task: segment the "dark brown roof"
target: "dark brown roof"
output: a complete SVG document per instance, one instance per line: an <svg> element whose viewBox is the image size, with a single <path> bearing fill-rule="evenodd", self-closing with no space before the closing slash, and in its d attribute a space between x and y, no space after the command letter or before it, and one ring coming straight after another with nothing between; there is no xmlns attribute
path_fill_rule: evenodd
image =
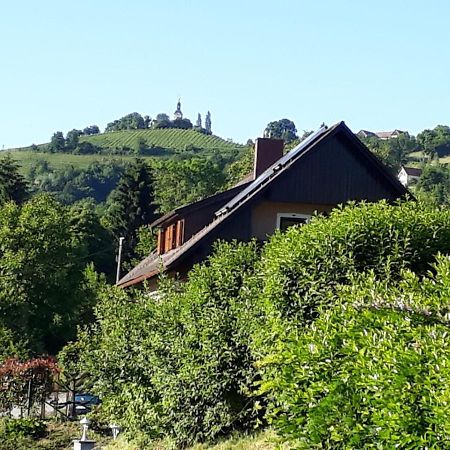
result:
<svg viewBox="0 0 450 450"><path fill-rule="evenodd" d="M324 126L310 136L276 162L251 183L246 185L225 205L216 212L216 218L209 224L179 247L159 257L155 254L152 254L144 260L135 268L119 281L118 286L125 287L140 282L157 274L162 267L166 270L174 269L177 262L195 248L200 241L220 224L228 220L234 213L245 205L248 201L256 196L298 160L306 155L325 139L340 131L345 133L348 138L359 148L362 155L367 158L388 184L401 196L410 193L383 165L351 131L342 121L329 128Z"/></svg>
<svg viewBox="0 0 450 450"><path fill-rule="evenodd" d="M185 205L179 207L165 214L149 225L152 228L159 227L172 222L176 218L188 212L192 212L214 203L226 202L235 196L249 184L253 179L253 175L251 174L243 179L232 188L222 192L213 195L201 200Z"/></svg>
<svg viewBox="0 0 450 450"><path fill-rule="evenodd" d="M403 168L407 174L407 175L411 176L420 177L422 173L422 169L418 168L408 167L403 167Z"/></svg>

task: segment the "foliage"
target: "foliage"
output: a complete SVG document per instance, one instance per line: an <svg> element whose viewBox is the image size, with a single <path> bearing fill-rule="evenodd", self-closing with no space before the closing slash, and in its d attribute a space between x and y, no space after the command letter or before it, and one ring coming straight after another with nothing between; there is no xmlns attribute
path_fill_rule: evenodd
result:
<svg viewBox="0 0 450 450"><path fill-rule="evenodd" d="M197 118L196 122L195 127L201 129L202 127L202 120L201 115L199 112Z"/></svg>
<svg viewBox="0 0 450 450"><path fill-rule="evenodd" d="M292 433L302 418L297 401L309 388L299 389L294 375L303 357L295 353L298 342L330 311L338 312L346 297L351 297L354 284L359 290L359 276L369 271L377 287L381 282L393 289L403 282L405 270L410 270L419 277L426 274L438 251L450 252L450 212L411 202L389 205L386 201L375 204L351 204L335 210L327 217L315 217L308 225L291 228L284 233L277 233L259 253L256 244L221 244L207 263L194 267L184 285L161 280L157 297L151 297L144 291L129 293L106 287L100 289L95 326L81 333L79 341L65 350L73 361L83 361L83 369L91 373L95 391L103 400L102 410L106 420L116 420L130 431L143 433L152 438L170 437L178 446L214 439L235 429L249 429L260 424L268 402L275 421L283 433ZM325 355L320 364L332 374L339 374L338 366L327 366ZM352 328L347 316L339 315L336 323L348 324L349 333ZM254 383L262 383L259 394L254 391ZM290 414L294 417L295 427L289 428ZM330 335L336 345L343 341ZM345 405L339 404L336 410L345 410ZM324 416L319 411L313 419ZM323 351L333 348L331 342ZM318 389L313 385L311 395ZM328 374L321 382L328 382ZM345 448L363 448L350 445Z"/></svg>
<svg viewBox="0 0 450 450"><path fill-rule="evenodd" d="M264 136L270 138L283 139L287 143L288 143L298 138L297 134L297 130L294 122L288 119L279 119L281 120L271 122L267 125L264 131Z"/></svg>
<svg viewBox="0 0 450 450"><path fill-rule="evenodd" d="M234 429L248 428L258 423L257 398L247 399L248 389L254 380L255 372L248 346L248 336L241 318L246 305L241 289L247 276L252 273L254 264L258 257L256 243L246 244L222 244L207 265L198 266L190 273L188 282L182 286L168 284L163 287L158 301L139 291L131 301L125 292L107 286L100 294L101 298L96 311L98 322L88 333L83 333L77 345L81 352L79 357L68 359L83 361L83 368L89 372L95 382L94 390L103 400L102 409L108 420L116 420L132 432L140 431L154 437L169 436L180 445L214 438ZM69 346L65 351L66 355L74 355Z"/></svg>
<svg viewBox="0 0 450 450"><path fill-rule="evenodd" d="M342 289L333 308L322 312L319 318L302 334L290 342L276 358L286 363L276 381L265 386L273 391L277 404L275 424L285 437L299 439L304 449L317 448L346 449L351 448L446 448L450 445L449 409L450 363L449 322L450 260L440 257L434 274L422 279L410 271L403 272L398 286L376 278L374 274L355 281L352 287Z"/></svg>
<svg viewBox="0 0 450 450"><path fill-rule="evenodd" d="M37 196L20 206L10 202L0 208L0 324L10 330L16 343L28 340L28 348L33 352L53 352L74 335L76 324L82 323L91 306L88 286L84 286L86 258L85 247L71 228L71 218L68 210L48 196Z"/></svg>
<svg viewBox="0 0 450 450"><path fill-rule="evenodd" d="M359 136L359 138L383 163L395 171L399 170L400 166L408 162L408 155L412 152L417 150L419 145L414 137L409 135L408 133L401 133L397 138L385 139L380 139L377 137L368 137L366 138Z"/></svg>
<svg viewBox="0 0 450 450"><path fill-rule="evenodd" d="M125 163L119 160L111 160L104 162L94 161L85 168L72 167L54 168L49 166L48 160L44 159L40 159L31 164L26 174L28 180L33 192L44 192L51 193L61 202L68 204L87 198L91 198L98 202L103 202L115 187L124 169Z"/></svg>
<svg viewBox="0 0 450 450"><path fill-rule="evenodd" d="M205 118L205 129L207 134L212 134L212 128L211 115L210 111L208 111Z"/></svg>
<svg viewBox="0 0 450 450"><path fill-rule="evenodd" d="M111 234L102 224L100 216L97 212L95 202L91 199L87 199L74 203L69 210L71 231L79 240L84 249L86 256L93 264L96 270L106 274L110 274L114 271L115 265L115 255L113 241Z"/></svg>
<svg viewBox="0 0 450 450"><path fill-rule="evenodd" d="M65 143L65 149L71 151L69 150L73 150L78 146L79 142L79 136L83 134L81 130L73 129L67 133Z"/></svg>
<svg viewBox="0 0 450 450"><path fill-rule="evenodd" d="M30 437L34 439L38 439L46 435L47 431L47 427L43 421L32 418L24 418L20 419L3 419L0 424L0 440L12 440L23 437Z"/></svg>
<svg viewBox="0 0 450 450"><path fill-rule="evenodd" d="M60 131L58 131L54 133L48 146L49 151L52 152L60 152L64 151L65 147L65 139L63 133Z"/></svg>
<svg viewBox="0 0 450 450"><path fill-rule="evenodd" d="M102 221L111 232L117 242L121 236L125 238L123 250L123 258L126 260L132 257L132 252L137 242L136 235L138 228L143 225L147 225L156 219L154 200L152 175L149 166L142 160L137 159L134 163L128 166L122 176L117 186L108 199L108 207Z"/></svg>
<svg viewBox="0 0 450 450"><path fill-rule="evenodd" d="M28 197L27 184L23 177L19 172L19 167L14 159L13 159L9 153L6 157L0 159L0 207L4 202L12 201L20 204Z"/></svg>
<svg viewBox="0 0 450 450"><path fill-rule="evenodd" d="M254 146L247 148L246 150L239 159L230 164L227 168L228 187L230 188L234 186L245 178L251 174L253 177L254 159Z"/></svg>
<svg viewBox="0 0 450 450"><path fill-rule="evenodd" d="M422 201L437 205L446 205L450 204L450 171L446 165L426 165L423 169L422 174L416 186L415 192Z"/></svg>
<svg viewBox="0 0 450 450"><path fill-rule="evenodd" d="M86 127L82 130L82 134L85 135L90 135L99 134L100 132L99 127L96 125L93 125Z"/></svg>
<svg viewBox="0 0 450 450"><path fill-rule="evenodd" d="M113 131L140 129L146 128L144 126L144 120L142 116L138 113L134 112L112 122L108 123L106 128L105 133Z"/></svg>
<svg viewBox="0 0 450 450"><path fill-rule="evenodd" d="M178 161L174 160L160 162L156 162L152 165L155 178L155 202L158 206L159 213L165 213L179 206L202 199L221 190L225 187L226 177L219 165L210 159L196 157L191 159Z"/></svg>
<svg viewBox="0 0 450 450"><path fill-rule="evenodd" d="M348 283L352 274L372 270L376 275L395 278L406 267L419 274L424 274L437 253L450 251L450 211L412 202L404 202L394 206L382 201L374 204L368 203L352 204L334 209L327 217L315 216L308 225L303 227L291 227L284 233L276 233L265 247L262 258L260 280L262 284L262 297L266 312L277 317L288 319L290 324L302 324L315 318L318 305L328 302L328 294L334 290L335 286Z"/></svg>
<svg viewBox="0 0 450 450"><path fill-rule="evenodd" d="M28 405L31 407L36 404L40 404L52 391L52 385L53 377L59 370L53 358L36 358L24 361L14 358L8 358L0 366L0 414L8 414L14 406L26 407Z"/></svg>
<svg viewBox="0 0 450 450"><path fill-rule="evenodd" d="M430 155L436 153L440 157L450 154L450 127L443 125L438 125L432 130L427 129L423 131L417 135L417 141L424 153Z"/></svg>
<svg viewBox="0 0 450 450"><path fill-rule="evenodd" d="M134 248L134 252L139 260L137 263L142 259L148 256L156 247L157 239L148 225L143 225L137 229L137 233L136 234L137 238L137 242Z"/></svg>
<svg viewBox="0 0 450 450"><path fill-rule="evenodd" d="M186 118L177 118L172 121L170 120L157 120L153 123L152 128L155 129L165 129L169 128L180 129L190 129L194 128L190 120Z"/></svg>

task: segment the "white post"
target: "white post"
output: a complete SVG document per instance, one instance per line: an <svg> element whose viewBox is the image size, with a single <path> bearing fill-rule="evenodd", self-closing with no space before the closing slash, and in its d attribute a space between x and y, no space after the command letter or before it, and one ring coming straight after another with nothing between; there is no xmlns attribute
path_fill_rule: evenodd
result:
<svg viewBox="0 0 450 450"><path fill-rule="evenodd" d="M120 237L119 240L119 247L117 263L116 283L117 284L119 283L120 277L121 261L122 249L124 237Z"/></svg>

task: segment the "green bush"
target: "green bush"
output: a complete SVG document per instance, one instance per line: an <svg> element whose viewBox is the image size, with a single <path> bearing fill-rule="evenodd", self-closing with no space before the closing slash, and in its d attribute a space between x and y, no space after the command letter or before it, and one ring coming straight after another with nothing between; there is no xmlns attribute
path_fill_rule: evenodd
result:
<svg viewBox="0 0 450 450"><path fill-rule="evenodd" d="M3 439L7 440L11 440L19 438L28 437L35 439L38 439L45 436L47 432L46 424L40 420L32 418L24 418L20 419L3 419L0 423L0 443Z"/></svg>
<svg viewBox="0 0 450 450"><path fill-rule="evenodd" d="M404 272L397 287L384 280L377 280L373 272L339 291L335 306L321 313L319 318L307 327L305 333L286 344L280 358L284 363L278 377L266 383L262 389L270 391L276 400L273 412L275 425L284 437L296 440L301 448L353 449L360 448L450 448L450 346L450 260L441 257L435 269L436 274L422 279L408 270Z"/></svg>
<svg viewBox="0 0 450 450"><path fill-rule="evenodd" d="M389 278L394 282L401 270L407 268L418 274L426 273L438 252L450 252L450 210L432 208L415 202L406 202L396 205L389 205L386 201L373 204L350 205L333 210L328 217L316 216L307 226L290 228L284 233L275 234L265 247L255 283L254 292L260 299L260 306L267 319L265 326L258 325L257 331L263 331L257 345L266 346L267 341L272 351L276 335L284 336L292 332L296 333L300 327L316 318L319 305L331 304L336 286L348 283L354 274L372 270L377 277Z"/></svg>
<svg viewBox="0 0 450 450"><path fill-rule="evenodd" d="M247 300L242 288L248 275L253 273L254 265L258 258L257 244L220 244L207 265L200 265L194 268L185 284L175 285L168 283L161 287L157 299L138 291L132 301L125 292L110 288L103 290L96 314L99 323L89 333L82 335L78 346L82 348L81 360L95 382L94 390L103 400L101 408L106 418L120 422L128 431L144 433L151 437L170 437L180 446L199 441L210 440L236 429L250 428L258 423L259 417L255 403L258 398L248 398L249 388L253 384L256 374L248 345L249 336L241 319ZM67 358L72 352L69 346L65 352Z"/></svg>
<svg viewBox="0 0 450 450"><path fill-rule="evenodd" d="M71 360L83 361L82 369L91 375L95 391L102 399L101 411L105 419L116 421L133 433L140 432L151 438L169 437L179 446L213 439L236 429L248 429L259 425L267 402L273 402L271 412L283 433L289 434L288 426L291 417L295 426L300 425L300 405L289 403L289 396L296 390L307 390L308 386L299 388L296 371L301 360L293 348L316 321L320 322L330 309L336 314L343 302L341 291L347 286L349 290L357 277L371 270L374 286L382 280L394 289L403 279L405 269L424 277L438 251L450 252L450 211L434 209L417 203L407 202L395 206L382 202L375 204L350 205L335 210L326 218L317 216L307 225L276 234L260 253L255 243L221 244L206 263L193 268L186 283L174 284L164 281L156 298L139 291L131 294L108 286L100 290L95 325L81 335L78 343L66 349L66 356L82 353ZM324 386L339 368L336 364L331 375L320 371ZM255 393L255 382L261 385L261 393ZM340 337L327 345L337 344ZM394 402L394 411L400 403Z"/></svg>

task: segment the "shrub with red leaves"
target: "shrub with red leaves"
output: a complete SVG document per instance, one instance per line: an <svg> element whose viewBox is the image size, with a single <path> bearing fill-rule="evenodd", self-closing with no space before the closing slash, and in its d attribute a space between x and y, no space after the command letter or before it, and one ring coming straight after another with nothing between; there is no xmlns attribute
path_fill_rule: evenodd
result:
<svg viewBox="0 0 450 450"><path fill-rule="evenodd" d="M0 366L0 412L9 413L13 406L24 406L29 403L32 406L38 402L42 401L51 391L52 387L53 377L60 372L54 357L41 357L22 361L16 358L10 358L6 360Z"/></svg>

